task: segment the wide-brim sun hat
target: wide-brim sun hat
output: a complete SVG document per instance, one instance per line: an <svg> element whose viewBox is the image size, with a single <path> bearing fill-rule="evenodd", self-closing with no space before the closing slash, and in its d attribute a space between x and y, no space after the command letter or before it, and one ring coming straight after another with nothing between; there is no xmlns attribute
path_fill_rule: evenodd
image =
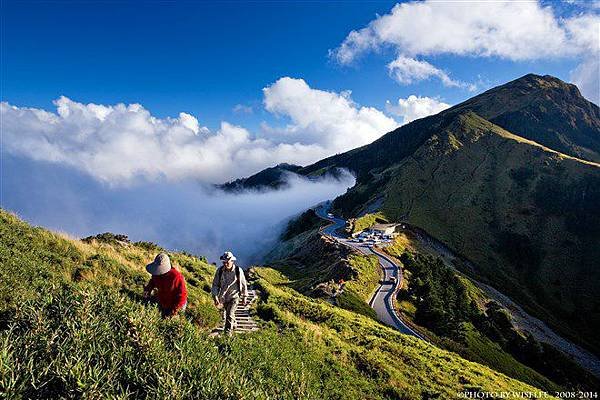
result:
<svg viewBox="0 0 600 400"><path fill-rule="evenodd" d="M233 254L231 251L226 251L221 257L220 255L220 259L226 261L230 260L233 261L237 260L237 259Z"/></svg>
<svg viewBox="0 0 600 400"><path fill-rule="evenodd" d="M146 266L146 270L153 275L162 275L170 271L172 267L169 257L166 253L160 253L155 257L154 261Z"/></svg>

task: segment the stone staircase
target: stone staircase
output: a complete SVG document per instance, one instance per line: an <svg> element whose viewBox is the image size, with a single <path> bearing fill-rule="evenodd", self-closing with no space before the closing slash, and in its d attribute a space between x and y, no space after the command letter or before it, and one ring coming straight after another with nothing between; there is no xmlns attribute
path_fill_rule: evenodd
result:
<svg viewBox="0 0 600 400"><path fill-rule="evenodd" d="M236 317L236 326L234 330L235 333L250 332L260 329L254 319L250 315L250 310L251 304L257 299L256 293L254 289L248 288L248 304L245 306L239 305L235 313ZM223 332L224 321L223 320L223 314L222 319L220 326L215 330L219 333Z"/></svg>

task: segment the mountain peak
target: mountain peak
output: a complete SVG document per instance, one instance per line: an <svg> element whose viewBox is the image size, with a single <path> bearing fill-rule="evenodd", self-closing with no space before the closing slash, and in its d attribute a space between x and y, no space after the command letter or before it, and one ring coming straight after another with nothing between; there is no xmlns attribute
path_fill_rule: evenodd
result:
<svg viewBox="0 0 600 400"><path fill-rule="evenodd" d="M530 90L540 90L557 91L557 90L566 92L574 96L583 98L577 86L573 84L565 82L558 78L551 75L539 75L530 73L491 90L496 90L505 87L513 89Z"/></svg>
<svg viewBox="0 0 600 400"><path fill-rule="evenodd" d="M594 162L600 162L600 111L598 106L585 99L576 86L549 75L542 76L533 74L528 74L517 79L489 90L449 109L445 113L461 112L465 110L471 110L487 120L513 133L568 155Z"/></svg>

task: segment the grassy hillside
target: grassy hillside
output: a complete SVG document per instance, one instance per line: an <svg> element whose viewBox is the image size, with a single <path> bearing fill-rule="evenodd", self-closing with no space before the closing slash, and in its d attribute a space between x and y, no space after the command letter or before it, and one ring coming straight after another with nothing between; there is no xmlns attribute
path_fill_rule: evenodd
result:
<svg viewBox="0 0 600 400"><path fill-rule="evenodd" d="M556 387L556 383L572 390L592 390L600 385L600 381L581 368L569 358L547 344L536 341L529 333L518 330L513 324L510 311L503 308L497 303L486 296L468 279L446 264L441 258L432 256L420 251L402 251L400 258L405 278L402 290L398 294L399 305L411 311L406 317L427 330L425 334L444 348L455 350L468 359L483 363L512 377L549 390ZM398 245L384 250L395 256Z"/></svg>
<svg viewBox="0 0 600 400"><path fill-rule="evenodd" d="M257 284L268 297L268 303L259 307L258 312L265 319L274 321L282 325L301 327L311 333L311 338L320 342L327 342L338 356L350 360L354 367L362 371L376 384L385 389L385 396L391 398L454 398L462 386L477 391L485 390L481 378L490 379L487 368L461 359L454 354L439 349L412 337L400 334L396 331L361 315L340 309L324 302L320 302L301 297L292 289L285 287L277 287L261 278ZM508 383L505 376L492 371L495 382L488 381L486 384L496 385L497 390L501 387L512 387L514 383ZM265 272L258 268L257 275L262 276ZM394 382L396 386L390 386L389 382ZM454 367L446 368L452 363ZM510 390L520 390L514 387Z"/></svg>
<svg viewBox="0 0 600 400"><path fill-rule="evenodd" d="M148 277L143 271L144 264L152 259L155 250L147 242L134 245L90 240L90 244L57 235L40 228L33 228L4 211L0 211L0 347L0 395L4 398L201 398L209 399L264 398L326 398L353 399L454 397L459 390L511 390L534 391L533 387L399 333L364 316L303 296L292 289L261 278L256 284L262 296L256 312L266 321L260 331L231 338L210 338L208 332L216 324L216 312L210 304L206 284L215 270L201 259L179 253L171 253L175 264L187 278L191 301L189 313L172 319L161 319L155 306L141 299L142 286ZM273 270L272 276L285 277Z"/></svg>

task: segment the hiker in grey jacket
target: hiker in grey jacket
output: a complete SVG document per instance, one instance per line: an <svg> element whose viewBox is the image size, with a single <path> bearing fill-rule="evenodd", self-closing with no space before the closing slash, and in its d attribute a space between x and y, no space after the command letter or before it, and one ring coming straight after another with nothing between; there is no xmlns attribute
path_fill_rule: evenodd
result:
<svg viewBox="0 0 600 400"><path fill-rule="evenodd" d="M235 265L236 258L231 252L227 251L220 258L223 262L222 267L218 268L214 276L211 293L213 297L214 303L217 308L223 308L225 316L224 333L231 334L235 326L235 313L239 303L241 295L242 304L246 306L247 296L247 284L244 273L241 268Z"/></svg>

